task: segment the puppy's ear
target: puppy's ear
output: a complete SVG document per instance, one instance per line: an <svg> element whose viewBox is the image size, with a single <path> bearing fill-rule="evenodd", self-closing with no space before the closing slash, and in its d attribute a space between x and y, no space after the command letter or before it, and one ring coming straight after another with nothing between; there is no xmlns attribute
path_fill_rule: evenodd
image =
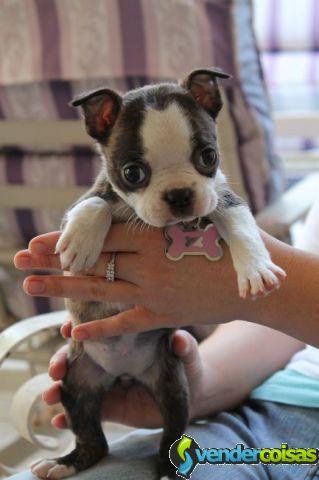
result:
<svg viewBox="0 0 319 480"><path fill-rule="evenodd" d="M186 79L181 82L181 86L190 92L191 94L198 103L215 119L222 107L222 101L220 92L218 87L217 78L227 79L232 77L230 75L217 68L211 69L202 69L194 70Z"/></svg>
<svg viewBox="0 0 319 480"><path fill-rule="evenodd" d="M83 95L74 99L71 103L71 105L76 107L81 106L85 119L86 129L89 135L100 141L105 141L114 125L121 108L122 102L122 97L115 92L109 89L100 89Z"/></svg>

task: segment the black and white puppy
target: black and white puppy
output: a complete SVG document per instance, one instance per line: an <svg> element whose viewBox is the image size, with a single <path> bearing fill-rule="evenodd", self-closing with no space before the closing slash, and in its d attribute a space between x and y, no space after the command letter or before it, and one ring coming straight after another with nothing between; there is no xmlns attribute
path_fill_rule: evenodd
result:
<svg viewBox="0 0 319 480"><path fill-rule="evenodd" d="M92 189L67 212L57 249L64 269L69 269L71 273L83 272L95 264L101 252L104 241L112 222L124 222L133 214L147 224L158 227L205 218L212 220L229 246L238 278L240 296L254 295L279 286L280 278L286 274L273 263L262 241L254 220L246 204L231 191L220 169L215 120L223 104L217 83L217 77L227 79L228 75L218 69L193 71L181 84L162 84L143 87L121 96L112 90L102 89L82 96L74 101L73 105L82 107L88 134L98 141L103 162L101 171ZM125 383L129 379L142 383L155 397L163 416L164 430L159 453L159 475L163 478L175 478L175 470L168 457L169 446L185 431L188 419L188 385L181 361L172 353L170 346L171 328L138 334L130 334L98 341L73 342L66 375L62 387L62 401L76 439L75 449L66 456L53 460L43 460L32 466L32 472L41 478L56 479L72 475L93 465L107 454L108 446L101 427L101 404L104 394L117 382ZM110 316L130 306L126 305L70 300L66 302L76 324Z"/></svg>

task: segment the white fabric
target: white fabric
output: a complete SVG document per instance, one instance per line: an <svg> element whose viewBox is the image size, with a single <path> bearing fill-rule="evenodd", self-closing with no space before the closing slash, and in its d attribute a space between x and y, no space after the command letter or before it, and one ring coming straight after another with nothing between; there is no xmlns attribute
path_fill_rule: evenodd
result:
<svg viewBox="0 0 319 480"><path fill-rule="evenodd" d="M309 346L294 355L291 359L289 363L286 367L286 369L293 370L310 377L314 378L319 379L319 349Z"/></svg>
<svg viewBox="0 0 319 480"><path fill-rule="evenodd" d="M288 369L293 370L308 376L319 379L319 349L309 346L301 351L296 353L291 359L289 363L286 367ZM302 249L313 253L319 255L319 197L316 203L315 203L308 216L304 227L302 235L296 246ZM317 297L314 301L318 301Z"/></svg>

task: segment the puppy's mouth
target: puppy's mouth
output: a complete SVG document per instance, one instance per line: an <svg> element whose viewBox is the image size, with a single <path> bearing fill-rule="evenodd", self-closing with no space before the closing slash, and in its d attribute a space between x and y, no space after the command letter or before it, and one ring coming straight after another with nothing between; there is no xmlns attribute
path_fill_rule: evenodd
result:
<svg viewBox="0 0 319 480"><path fill-rule="evenodd" d="M186 216L172 217L165 220L159 221L145 221L145 219L142 219L144 223L148 224L151 226L159 228L163 228L167 226L174 225L180 223L186 223L184 224L193 223L197 223L201 217L196 216L192 215L193 216Z"/></svg>
<svg viewBox="0 0 319 480"><path fill-rule="evenodd" d="M152 208L144 209L138 208L135 210L138 217L145 223L157 228L162 228L180 223L188 223L193 222L208 215L216 207L215 203L202 201L192 205L192 208L188 208L183 211L174 211L170 208L168 208L163 205L152 205Z"/></svg>
<svg viewBox="0 0 319 480"><path fill-rule="evenodd" d="M188 223L197 222L199 219L199 217L194 215L188 216L187 215L185 216L175 217L174 219L167 221L166 225L165 226L173 225L179 223Z"/></svg>

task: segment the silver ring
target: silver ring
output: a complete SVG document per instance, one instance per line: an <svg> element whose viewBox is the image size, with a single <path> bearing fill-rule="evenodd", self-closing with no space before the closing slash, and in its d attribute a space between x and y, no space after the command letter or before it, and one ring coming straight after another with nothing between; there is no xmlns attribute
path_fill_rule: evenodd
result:
<svg viewBox="0 0 319 480"><path fill-rule="evenodd" d="M115 280L115 260L116 254L114 253L113 252L111 258L107 264L106 270L106 274L105 276L107 281L110 282L114 282Z"/></svg>

